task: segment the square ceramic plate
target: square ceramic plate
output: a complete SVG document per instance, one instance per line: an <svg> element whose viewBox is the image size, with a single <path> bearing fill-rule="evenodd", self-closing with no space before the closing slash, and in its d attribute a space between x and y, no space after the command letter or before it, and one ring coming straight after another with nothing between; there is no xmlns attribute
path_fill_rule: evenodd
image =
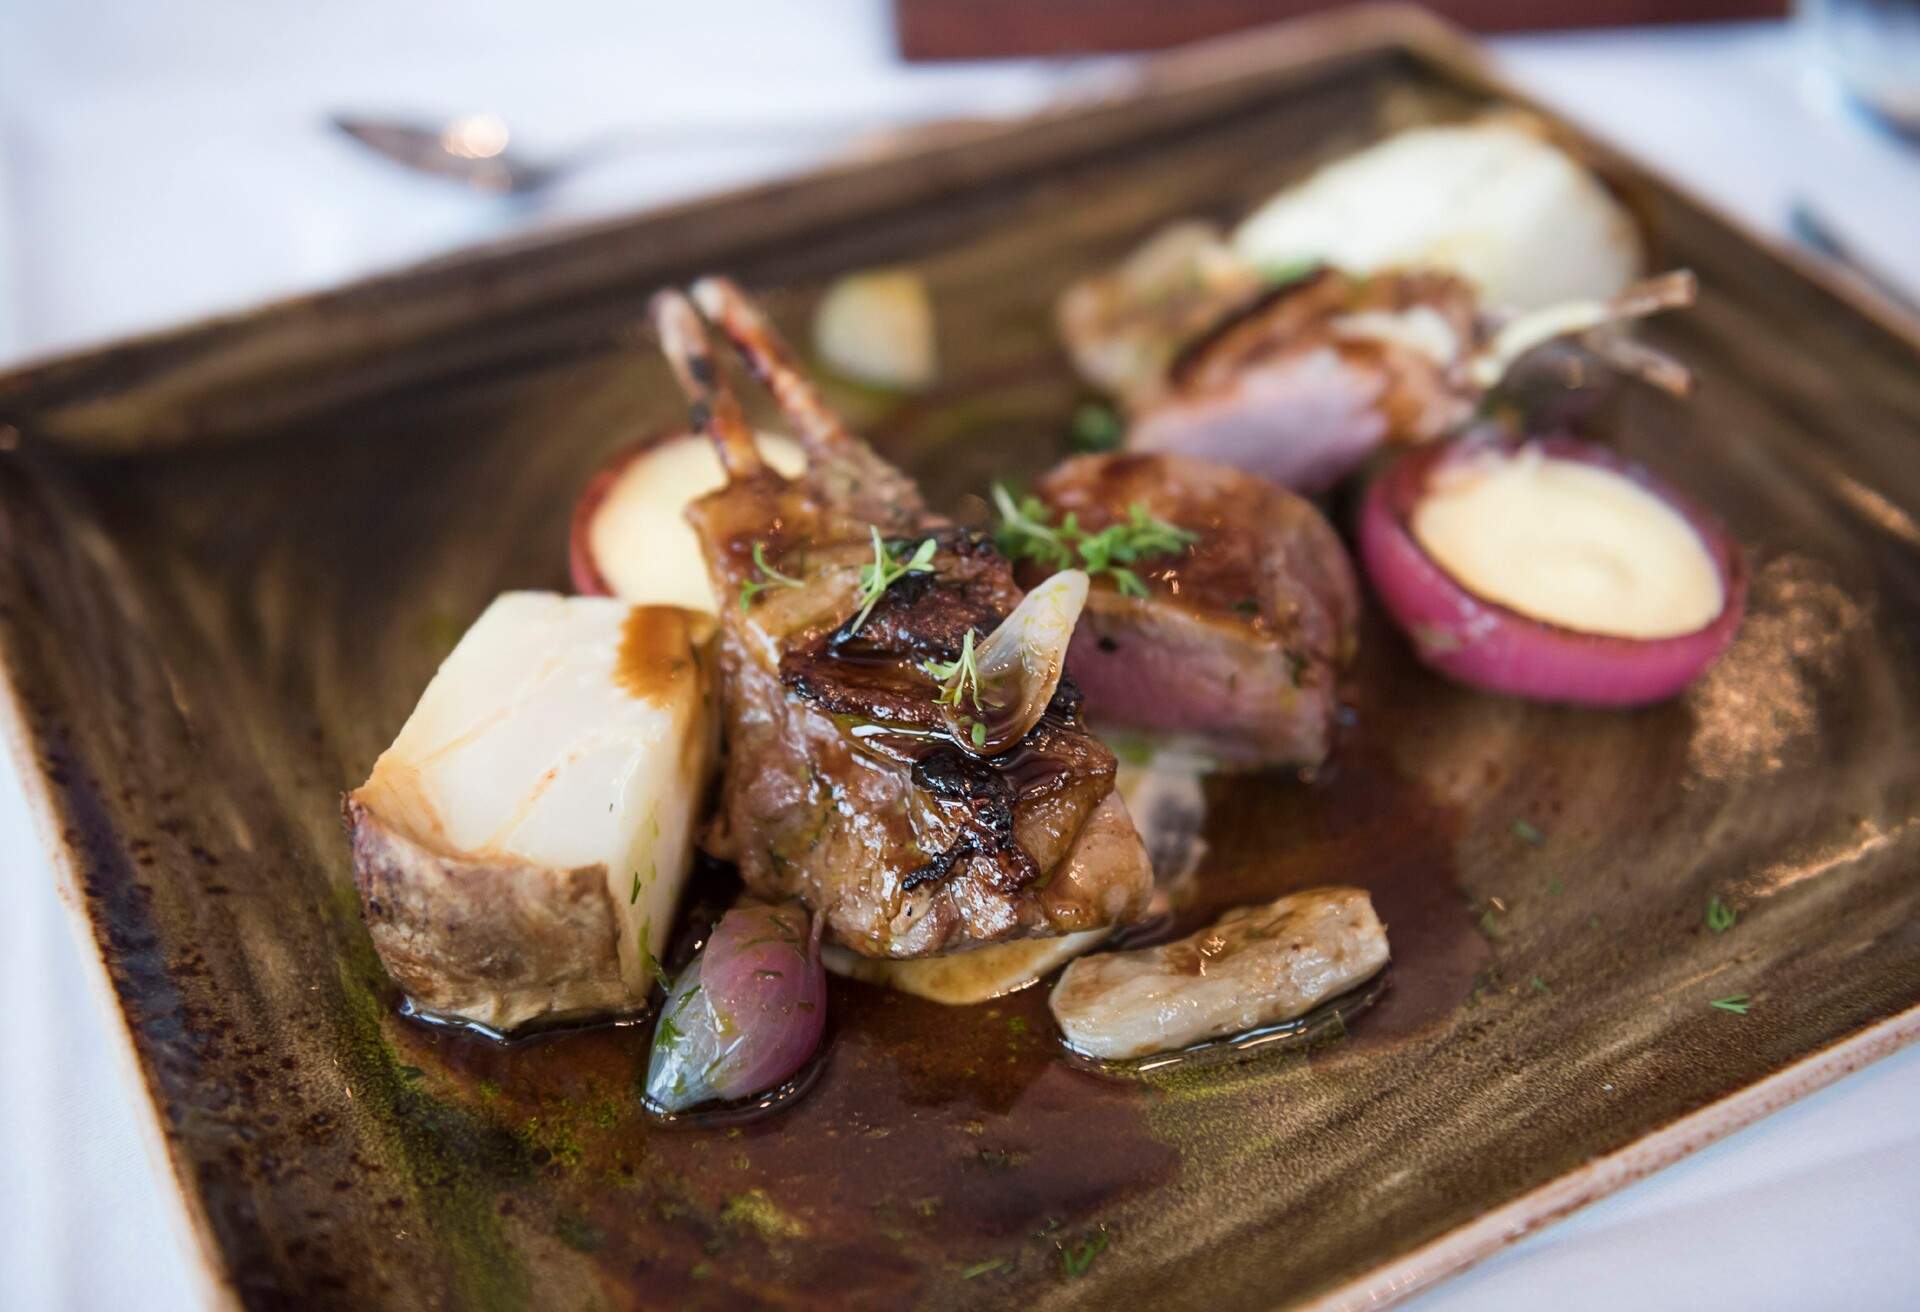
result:
<svg viewBox="0 0 1920 1312"><path fill-rule="evenodd" d="M1376 624L1351 690L1355 719L1321 777L1216 780L1200 909L1326 880L1368 886L1394 934L1393 987L1344 1039L1277 1060L1138 1083L1106 1083L1058 1061L1039 988L963 1012L836 983L831 1057L813 1094L781 1118L727 1130L650 1131L635 1105L646 1032L613 1029L498 1048L403 1022L357 916L336 798L363 778L461 629L503 588L562 586L570 502L612 448L681 414L663 366L630 329L654 286L720 268L761 289L791 331L832 275L881 262L915 265L935 292L947 383L909 403L847 392L837 400L943 504L1055 459L1078 394L1048 328L1055 292L1176 214L1231 215L1320 161L1404 124L1456 119L1511 99L1455 37L1401 11L1363 11L1158 63L1137 98L980 139L418 270L28 369L0 380L0 629L12 738L118 1007L216 1289L250 1306L1076 1306L1352 1306L1395 1297L1901 1043L1920 1025L1920 664L1920 353L1898 325L1857 308L1655 177L1567 133L1647 217L1662 263L1699 271L1702 303L1651 330L1700 377L1688 403L1623 388L1599 406L1592 426L1723 514L1753 553L1751 617L1726 659L1683 700L1631 714L1531 707L1443 685ZM1702 925L1713 895L1740 913L1724 934ZM1708 1002L1749 993L1745 1016Z"/></svg>

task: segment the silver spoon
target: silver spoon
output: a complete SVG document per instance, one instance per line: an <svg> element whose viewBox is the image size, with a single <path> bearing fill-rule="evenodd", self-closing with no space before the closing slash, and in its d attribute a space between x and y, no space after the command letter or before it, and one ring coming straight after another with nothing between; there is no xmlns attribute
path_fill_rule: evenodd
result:
<svg viewBox="0 0 1920 1312"><path fill-rule="evenodd" d="M334 114L330 126L384 158L410 170L446 179L492 195L529 196L580 170L615 155L647 148L666 149L731 140L757 144L786 139L816 140L825 145L845 143L855 149L898 141L906 135L962 135L993 123L988 119L893 120L864 116L793 118L751 123L676 123L620 129L598 135L564 152L538 159L512 146L509 127L497 114L477 113L458 116L438 125L412 121Z"/></svg>

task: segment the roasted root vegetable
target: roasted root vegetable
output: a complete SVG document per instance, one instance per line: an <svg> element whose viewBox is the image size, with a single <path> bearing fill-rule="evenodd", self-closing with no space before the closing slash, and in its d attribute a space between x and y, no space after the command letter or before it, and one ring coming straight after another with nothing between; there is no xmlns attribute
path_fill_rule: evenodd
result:
<svg viewBox="0 0 1920 1312"><path fill-rule="evenodd" d="M1333 162L1268 200L1234 231L1231 245L1249 266L1272 268L1314 259L1363 276L1398 269L1431 269L1463 277L1486 305L1526 312L1572 300L1604 300L1620 292L1643 271L1643 242L1635 219L1590 170L1550 142L1536 123L1516 115L1470 123L1409 129Z"/></svg>
<svg viewBox="0 0 1920 1312"><path fill-rule="evenodd" d="M830 286L820 301L814 321L814 345L823 365L850 380L902 391L920 390L932 385L938 373L934 310L924 279L908 269L882 269L845 275Z"/></svg>
<svg viewBox="0 0 1920 1312"><path fill-rule="evenodd" d="M678 608L630 606L614 599L513 592L495 600L454 648L365 784L344 799L358 889L374 947L419 1013L507 1031L529 1024L635 1012L645 1005L686 874L715 750L708 669L698 655L712 621Z"/></svg>
<svg viewBox="0 0 1920 1312"><path fill-rule="evenodd" d="M1291 1020L1362 983L1386 965L1389 955L1386 934L1365 892L1354 888L1325 888L1288 895L1268 905L1235 909L1210 927L1176 941L1133 951L1098 953L1080 958L1067 968L1050 997L1050 1007L1070 1046L1085 1055L1108 1060L1132 1059Z"/></svg>

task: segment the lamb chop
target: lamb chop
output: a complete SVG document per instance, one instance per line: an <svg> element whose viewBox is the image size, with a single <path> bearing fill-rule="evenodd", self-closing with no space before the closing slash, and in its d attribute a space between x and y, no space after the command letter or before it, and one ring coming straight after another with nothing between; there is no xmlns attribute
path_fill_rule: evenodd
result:
<svg viewBox="0 0 1920 1312"><path fill-rule="evenodd" d="M663 291L652 306L667 357L690 400L693 424L716 444L728 483L688 509L723 606L719 658L727 756L719 814L707 846L737 864L750 891L774 901L797 897L824 914L833 938L870 957L920 957L1013 938L1049 936L1126 922L1142 913L1152 882L1147 857L1114 786L1115 757L1084 728L1078 692L1058 667L993 666L1007 681L998 684L974 642L1014 618L999 646L1014 653L1029 605L990 539L927 512L915 484L840 425L756 308L729 281L703 279L692 294L778 401L808 453L807 470L790 480L766 465L709 349L698 314L682 295Z"/></svg>
<svg viewBox="0 0 1920 1312"><path fill-rule="evenodd" d="M1611 300L1569 302L1508 319L1489 310L1462 277L1430 270L1388 270L1360 278L1323 265L1268 281L1233 261L1224 243L1175 228L1151 241L1121 267L1070 287L1057 307L1061 332L1083 376L1115 393L1129 416L1127 448L1142 451L1176 451L1231 464L1307 494L1323 490L1351 472L1383 444L1425 442L1461 426L1520 358L1546 343L1691 302L1695 286L1689 273L1671 273L1633 285ZM1669 390L1685 390L1687 372L1670 359L1621 337L1596 334L1585 341L1609 362Z"/></svg>
<svg viewBox="0 0 1920 1312"><path fill-rule="evenodd" d="M1316 508L1299 496L1238 470L1185 456L1120 453L1071 459L1039 479L1028 507L1015 509L1008 546L1045 565L1047 533L1094 541L1117 525L1161 523L1181 531L1166 550L1139 555L1124 570L1098 569L1067 662L1093 717L1187 737L1218 763L1242 768L1318 764L1327 754L1337 669L1353 651L1359 604L1352 567L1335 532ZM1043 515L1040 539L1033 536L1036 508Z"/></svg>

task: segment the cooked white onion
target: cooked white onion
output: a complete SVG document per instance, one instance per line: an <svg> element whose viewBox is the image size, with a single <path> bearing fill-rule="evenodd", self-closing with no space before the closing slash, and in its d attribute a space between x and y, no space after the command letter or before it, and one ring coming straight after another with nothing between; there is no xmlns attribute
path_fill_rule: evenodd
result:
<svg viewBox="0 0 1920 1312"><path fill-rule="evenodd" d="M985 754L995 755L1017 744L1040 718L1052 698L1064 668L1066 653L1088 592L1089 578L1082 570L1067 570L1056 574L1028 593L1021 603L980 646L977 654L979 706L963 697L958 705L942 709L957 740ZM985 729L977 742L972 731L976 723Z"/></svg>

